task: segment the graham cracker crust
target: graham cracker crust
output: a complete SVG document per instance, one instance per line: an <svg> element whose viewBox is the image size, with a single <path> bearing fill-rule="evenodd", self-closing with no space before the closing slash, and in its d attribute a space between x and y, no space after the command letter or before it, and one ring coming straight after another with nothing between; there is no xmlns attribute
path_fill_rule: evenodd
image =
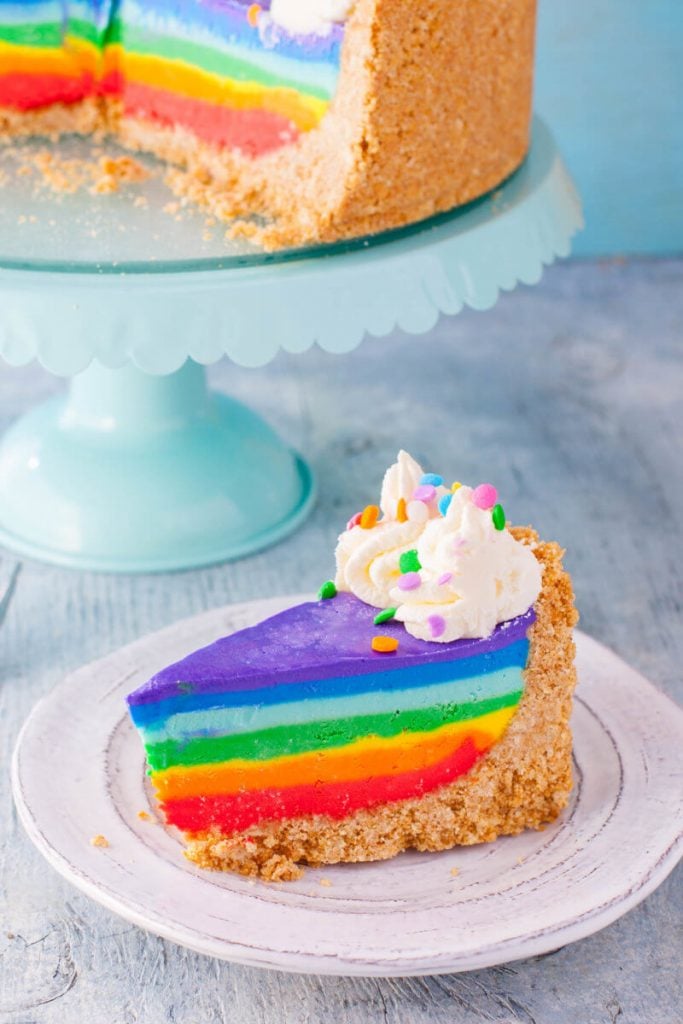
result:
<svg viewBox="0 0 683 1024"><path fill-rule="evenodd" d="M263 824L227 838L216 831L189 835L186 856L200 867L262 877L273 882L300 878L303 864L312 865L385 860L407 849L434 852L457 846L489 842L500 836L511 835L552 822L568 802L572 784L570 713L576 679L572 630L578 619L570 577L562 567L563 550L557 544L540 542L533 528L512 528L513 536L531 547L543 570L542 589L536 604L537 619L529 634L530 648L523 699L503 738L465 776L420 798L394 802L357 812L339 821L321 815Z"/></svg>
<svg viewBox="0 0 683 1024"><path fill-rule="evenodd" d="M106 111L101 100L92 97L72 104L60 103L27 111L22 111L0 106L0 143L28 137L44 137L55 141L65 134L102 135L106 129Z"/></svg>
<svg viewBox="0 0 683 1024"><path fill-rule="evenodd" d="M475 199L502 183L523 161L529 145L536 0L457 0L357 0L347 24L337 93L320 126L302 136L295 144L254 160L200 141L191 131L123 113L115 100L100 108L100 120L130 149L150 151L180 169L168 177L171 189L201 205L212 216L229 224L227 234L248 239L269 250L369 235L417 222ZM86 112L79 113L79 127L65 126L65 110L37 112L32 128L18 125L22 134L88 131ZM0 112L0 133L15 130L8 116Z"/></svg>

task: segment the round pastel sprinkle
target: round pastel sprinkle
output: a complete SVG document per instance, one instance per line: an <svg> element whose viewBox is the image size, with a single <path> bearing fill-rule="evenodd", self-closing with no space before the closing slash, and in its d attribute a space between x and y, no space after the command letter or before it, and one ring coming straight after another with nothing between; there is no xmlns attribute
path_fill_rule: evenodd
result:
<svg viewBox="0 0 683 1024"><path fill-rule="evenodd" d="M399 559L399 569L402 574L417 572L422 568L416 549L412 549L402 553Z"/></svg>
<svg viewBox="0 0 683 1024"><path fill-rule="evenodd" d="M446 623L444 618L439 615L430 615L427 620L432 638L437 639L443 635L446 629Z"/></svg>
<svg viewBox="0 0 683 1024"><path fill-rule="evenodd" d="M492 518L493 524L496 530L501 531L505 529L506 522L506 518L504 510L500 504L496 504L492 511Z"/></svg>
<svg viewBox="0 0 683 1024"><path fill-rule="evenodd" d="M389 607L379 612L374 619L374 625L381 625L388 621L392 620L395 616L397 609L393 607Z"/></svg>
<svg viewBox="0 0 683 1024"><path fill-rule="evenodd" d="M410 522L421 523L426 522L429 517L429 510L427 506L424 502L417 500L408 503L407 508L407 517Z"/></svg>
<svg viewBox="0 0 683 1024"><path fill-rule="evenodd" d="M457 481L455 481L451 486L451 491L452 493L456 493L462 486L461 482Z"/></svg>
<svg viewBox="0 0 683 1024"><path fill-rule="evenodd" d="M453 574L450 572L445 572L438 578L437 585L444 585L450 582Z"/></svg>
<svg viewBox="0 0 683 1024"><path fill-rule="evenodd" d="M431 484L423 484L416 488L413 494L413 500L429 503L435 499L436 495L436 488Z"/></svg>
<svg viewBox="0 0 683 1024"><path fill-rule="evenodd" d="M398 639L389 636L381 635L373 638L371 642L372 650L378 653L393 653L398 649L399 643Z"/></svg>
<svg viewBox="0 0 683 1024"><path fill-rule="evenodd" d="M379 508L375 505L368 505L361 514L360 525L363 529L372 529L376 524L379 517Z"/></svg>
<svg viewBox="0 0 683 1024"><path fill-rule="evenodd" d="M431 473L426 473L421 477L420 482L421 485L430 485L437 487L443 485L443 479L440 475Z"/></svg>
<svg viewBox="0 0 683 1024"><path fill-rule="evenodd" d="M402 523L408 521L408 516L406 502L404 497L399 497L397 505L397 520Z"/></svg>
<svg viewBox="0 0 683 1024"><path fill-rule="evenodd" d="M422 582L419 573L414 571L403 574L400 578L399 576L398 585L399 589L406 591L414 590L420 587Z"/></svg>
<svg viewBox="0 0 683 1024"><path fill-rule="evenodd" d="M325 600L333 598L337 595L337 589L335 583L331 580L327 580L321 587L318 593L319 600Z"/></svg>
<svg viewBox="0 0 683 1024"><path fill-rule="evenodd" d="M472 496L472 500L474 505L478 508L484 510L490 509L496 504L497 498L497 490L492 484L481 484L474 489Z"/></svg>
<svg viewBox="0 0 683 1024"><path fill-rule="evenodd" d="M446 516L447 512L449 508L453 497L453 493L449 493L442 496L438 503L438 507L440 512L442 516Z"/></svg>
<svg viewBox="0 0 683 1024"><path fill-rule="evenodd" d="M346 530L350 530L360 524L361 518L362 513L358 512L347 522Z"/></svg>

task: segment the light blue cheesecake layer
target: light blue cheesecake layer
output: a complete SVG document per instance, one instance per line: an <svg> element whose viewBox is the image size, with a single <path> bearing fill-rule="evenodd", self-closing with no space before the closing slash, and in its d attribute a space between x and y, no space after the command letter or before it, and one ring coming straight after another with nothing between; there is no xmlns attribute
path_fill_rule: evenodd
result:
<svg viewBox="0 0 683 1024"><path fill-rule="evenodd" d="M59 2L49 2L49 0L28 0L24 3L18 3L14 0L0 0L0 23L11 26L45 24L63 24L65 13L63 4Z"/></svg>
<svg viewBox="0 0 683 1024"><path fill-rule="evenodd" d="M282 725L307 723L397 711L416 710L438 705L495 698L524 689L523 670L520 666L511 666L483 675L464 678L438 684L401 690L379 690L351 696L333 696L325 698L310 698L299 702L278 704L255 704L173 714L159 727L143 729L146 744L160 743L167 739L180 740L251 732Z"/></svg>

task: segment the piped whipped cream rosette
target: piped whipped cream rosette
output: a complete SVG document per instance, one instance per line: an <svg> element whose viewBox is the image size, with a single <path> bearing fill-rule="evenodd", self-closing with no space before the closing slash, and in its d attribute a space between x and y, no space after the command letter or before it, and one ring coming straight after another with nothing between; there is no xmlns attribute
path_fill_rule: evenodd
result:
<svg viewBox="0 0 683 1024"><path fill-rule="evenodd" d="M399 581L401 555L413 548L421 536L427 522L439 515L437 499L449 493L444 487L435 488L433 484L421 483L426 477L418 463L404 451L400 451L396 463L385 474L379 507L369 506L350 520L346 532L340 536L336 551L337 568L335 582L337 590L350 592L366 603L382 609L389 601L391 591ZM428 493L424 489L429 487L434 491L434 500L428 502L415 497L416 493Z"/></svg>
<svg viewBox="0 0 683 1024"><path fill-rule="evenodd" d="M494 487L485 483L473 489L456 483L448 490L439 476L424 473L419 465L405 452L400 453L396 464L386 474L381 497L382 518L373 522L368 510L353 519L338 542L336 588L354 593L360 600L382 609L390 609L395 619L403 623L408 633L420 639L444 643L463 638L482 638L490 635L496 626L526 612L535 602L541 590L541 568L531 549L519 541L506 529L505 515Z"/></svg>

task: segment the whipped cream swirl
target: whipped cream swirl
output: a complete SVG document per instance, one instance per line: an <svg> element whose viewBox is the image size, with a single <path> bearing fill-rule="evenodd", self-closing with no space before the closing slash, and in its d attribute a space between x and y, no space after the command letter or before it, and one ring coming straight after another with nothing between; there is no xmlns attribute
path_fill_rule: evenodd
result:
<svg viewBox="0 0 683 1024"><path fill-rule="evenodd" d="M329 35L334 24L346 21L355 0L272 0L269 13L271 21L292 34L303 35L313 34L322 36Z"/></svg>
<svg viewBox="0 0 683 1024"><path fill-rule="evenodd" d="M395 607L395 616L414 637L435 642L448 642L461 638L479 638L489 636L498 624L524 613L536 600L541 590L541 568L530 547L516 540L504 526L503 508L494 505L495 489L485 484L474 490L462 485L452 494L439 482L441 478L430 478L408 454L400 451L397 462L385 475L381 499L382 519L369 529L355 523L340 536L336 552L337 564L336 585L339 590L353 592L359 599L378 608ZM401 570L401 554L412 550L410 571Z"/></svg>
<svg viewBox="0 0 683 1024"><path fill-rule="evenodd" d="M439 514L435 503L433 507L412 498L424 474L418 463L404 451L400 451L396 463L385 474L380 501L382 518L371 530L355 524L340 536L336 551L337 568L335 582L338 590L352 592L364 602L382 608L388 604L390 595L400 576L399 560L402 553L414 548L423 531L425 523Z"/></svg>

